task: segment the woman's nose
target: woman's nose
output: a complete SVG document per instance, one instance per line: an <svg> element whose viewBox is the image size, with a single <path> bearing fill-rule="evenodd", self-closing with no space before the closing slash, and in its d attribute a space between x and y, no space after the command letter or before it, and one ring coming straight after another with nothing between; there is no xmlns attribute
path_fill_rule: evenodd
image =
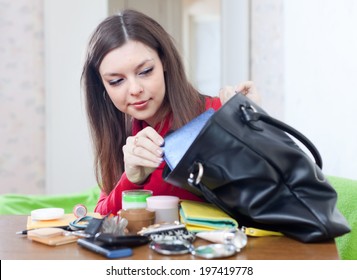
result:
<svg viewBox="0 0 357 280"><path fill-rule="evenodd" d="M130 84L130 86L129 90L131 95L137 95L141 93L142 91L143 93L143 88L138 82L134 81L133 80Z"/></svg>

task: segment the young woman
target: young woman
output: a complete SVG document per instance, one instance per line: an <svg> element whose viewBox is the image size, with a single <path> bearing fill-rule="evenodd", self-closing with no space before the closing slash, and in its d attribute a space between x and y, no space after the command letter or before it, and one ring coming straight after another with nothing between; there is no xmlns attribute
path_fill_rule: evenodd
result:
<svg viewBox="0 0 357 280"><path fill-rule="evenodd" d="M201 198L185 190L166 183L161 177L164 166L162 146L166 133L182 126L209 108L217 109L236 92L233 87L226 87L220 91L220 97L210 97L200 94L187 79L181 58L169 34L153 19L137 11L125 10L120 14L109 17L99 24L90 40L82 75L82 79L88 116L94 147L96 176L101 192L95 211L104 215L110 213L116 214L121 208L122 191L132 189L145 189L152 190L154 195L174 195L182 199L201 200ZM250 95L258 96L252 82L245 82L235 89Z"/></svg>

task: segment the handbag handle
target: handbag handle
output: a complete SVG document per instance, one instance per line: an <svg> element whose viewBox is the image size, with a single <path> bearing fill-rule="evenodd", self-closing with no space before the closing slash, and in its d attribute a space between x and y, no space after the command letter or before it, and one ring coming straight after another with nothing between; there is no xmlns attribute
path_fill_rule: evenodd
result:
<svg viewBox="0 0 357 280"><path fill-rule="evenodd" d="M279 129L280 129L296 138L298 140L308 149L314 158L317 165L322 169L322 159L320 153L311 141L301 133L292 127L266 114L261 113L256 110L252 105L247 102L246 105L240 105L241 118L243 122L249 125L252 129L259 130L263 130L253 124L257 121L262 121Z"/></svg>

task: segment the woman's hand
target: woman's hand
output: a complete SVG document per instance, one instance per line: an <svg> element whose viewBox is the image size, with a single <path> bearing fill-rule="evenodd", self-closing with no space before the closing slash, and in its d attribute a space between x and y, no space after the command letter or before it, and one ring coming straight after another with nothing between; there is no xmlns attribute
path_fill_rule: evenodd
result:
<svg viewBox="0 0 357 280"><path fill-rule="evenodd" d="M235 87L230 86L226 86L221 89L219 93L219 96L223 105L226 102L233 96L238 92L242 93L243 94L249 98L254 102L259 105L261 104L261 97L258 93L256 88L253 82L251 81L246 81L242 83Z"/></svg>
<svg viewBox="0 0 357 280"><path fill-rule="evenodd" d="M128 137L126 143L123 147L124 159L124 163L126 175L129 180L133 183L138 184L142 184L153 171L160 165L163 160L163 151L160 146L162 145L164 140L154 129L150 127L146 127L134 136Z"/></svg>

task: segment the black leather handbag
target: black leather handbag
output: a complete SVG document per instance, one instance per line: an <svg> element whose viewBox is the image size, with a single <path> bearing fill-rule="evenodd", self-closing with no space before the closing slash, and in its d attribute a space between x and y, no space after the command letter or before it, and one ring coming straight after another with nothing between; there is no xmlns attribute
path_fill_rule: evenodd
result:
<svg viewBox="0 0 357 280"><path fill-rule="evenodd" d="M336 207L337 194L322 172L322 159L316 147L301 133L284 123L270 116L256 104L241 94L237 94L228 101L203 124L192 142L174 166L167 165L164 170L163 175L164 180L202 196L208 201L216 205L232 217L237 220L240 226L256 228L280 232L287 236L303 242L316 242L328 240L350 232L350 228L346 220ZM188 139L187 135L180 133L188 129L179 129L165 138L165 160L169 162L171 155L180 151L180 146L170 146L172 139L178 140L182 135L183 139L178 141L184 143ZM310 151L311 155L307 153L294 141L295 137Z"/></svg>

